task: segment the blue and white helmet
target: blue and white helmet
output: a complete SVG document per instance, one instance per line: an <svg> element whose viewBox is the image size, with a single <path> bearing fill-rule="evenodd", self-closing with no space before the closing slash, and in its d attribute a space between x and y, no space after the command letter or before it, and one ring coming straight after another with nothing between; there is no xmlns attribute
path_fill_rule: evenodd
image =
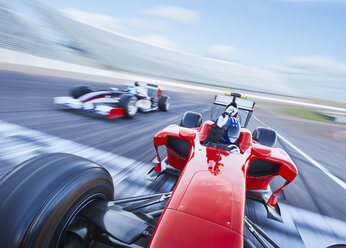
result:
<svg viewBox="0 0 346 248"><path fill-rule="evenodd" d="M223 135L223 139L229 144L235 144L238 140L240 134L241 128L239 121L234 117L230 117L227 122L225 126L225 134Z"/></svg>
<svg viewBox="0 0 346 248"><path fill-rule="evenodd" d="M134 94L138 93L137 92L136 87L131 85L132 86L128 86L128 92Z"/></svg>

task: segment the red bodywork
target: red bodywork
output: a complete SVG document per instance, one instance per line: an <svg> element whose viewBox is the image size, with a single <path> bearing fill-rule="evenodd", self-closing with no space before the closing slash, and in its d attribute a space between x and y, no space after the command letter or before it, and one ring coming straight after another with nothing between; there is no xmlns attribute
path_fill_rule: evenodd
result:
<svg viewBox="0 0 346 248"><path fill-rule="evenodd" d="M114 118L123 117L127 114L125 114L125 109L123 108L114 108L110 110L106 117L109 118Z"/></svg>
<svg viewBox="0 0 346 248"><path fill-rule="evenodd" d="M253 141L250 131L244 128L242 129L239 142L240 153L232 153L228 151L206 146L202 144L214 122L206 121L200 128L192 129L171 125L157 133L154 137L154 147L165 145L167 150L167 162L174 167L182 171L173 193L161 217L153 235L149 247L243 247L244 231L244 221L246 197L246 190L264 190L275 176L280 175L286 180L285 186L293 180L297 174L296 167L286 152L279 148L272 148L263 146ZM279 164L280 168L275 174L258 177L251 177L247 175L253 159L260 159ZM184 158L171 148L168 141L169 137L187 141L189 145L188 155ZM268 204L275 207L277 199L275 195L283 191L280 187L270 198ZM155 171L161 172L161 161L159 155L157 155L158 162L155 166Z"/></svg>

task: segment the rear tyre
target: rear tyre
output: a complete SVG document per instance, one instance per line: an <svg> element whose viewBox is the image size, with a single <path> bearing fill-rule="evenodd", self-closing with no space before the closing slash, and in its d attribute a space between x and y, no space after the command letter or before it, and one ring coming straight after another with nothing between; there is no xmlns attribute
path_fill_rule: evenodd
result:
<svg viewBox="0 0 346 248"><path fill-rule="evenodd" d="M187 111L182 118L180 125L180 126L190 128L200 127L202 123L202 116L200 113L189 111Z"/></svg>
<svg viewBox="0 0 346 248"><path fill-rule="evenodd" d="M128 118L133 118L136 114L138 110L137 103L137 98L134 96L130 94L125 94L121 96L119 102L119 107L124 108L125 110L125 117Z"/></svg>
<svg viewBox="0 0 346 248"><path fill-rule="evenodd" d="M70 91L70 95L74 98L75 98L75 99L80 97L84 95L93 91L92 89L87 86L78 86L74 88Z"/></svg>
<svg viewBox="0 0 346 248"><path fill-rule="evenodd" d="M158 105L160 110L163 111L168 111L168 110L170 106L170 97L166 96L162 96L159 98Z"/></svg>
<svg viewBox="0 0 346 248"><path fill-rule="evenodd" d="M67 242L71 239L67 234L67 230L80 211L96 200L112 200L114 192L112 178L106 169L91 161L71 154L54 153L39 156L26 161L16 167L0 179L0 220L0 247L68 247Z"/></svg>
<svg viewBox="0 0 346 248"><path fill-rule="evenodd" d="M263 145L271 147L275 147L277 140L277 134L275 130L269 128L263 127L257 127L254 131L252 135L253 139L254 140Z"/></svg>

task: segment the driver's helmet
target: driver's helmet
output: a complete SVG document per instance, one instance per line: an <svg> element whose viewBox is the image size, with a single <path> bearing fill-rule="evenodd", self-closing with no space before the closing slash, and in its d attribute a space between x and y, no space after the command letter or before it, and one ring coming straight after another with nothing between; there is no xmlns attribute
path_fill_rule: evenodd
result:
<svg viewBox="0 0 346 248"><path fill-rule="evenodd" d="M230 117L227 122L225 126L225 132L222 138L228 143L226 144L235 144L238 140L240 134L241 128L239 121L234 117Z"/></svg>
<svg viewBox="0 0 346 248"><path fill-rule="evenodd" d="M128 92L134 94L138 93L137 92L136 87L131 85L132 86L128 86Z"/></svg>
<svg viewBox="0 0 346 248"><path fill-rule="evenodd" d="M137 80L134 84L135 86L139 86L139 82Z"/></svg>

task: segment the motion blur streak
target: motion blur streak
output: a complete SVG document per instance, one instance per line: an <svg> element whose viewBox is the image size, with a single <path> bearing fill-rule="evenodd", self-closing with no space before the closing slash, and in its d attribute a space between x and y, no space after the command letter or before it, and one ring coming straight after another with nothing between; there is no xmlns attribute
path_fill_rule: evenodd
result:
<svg viewBox="0 0 346 248"><path fill-rule="evenodd" d="M100 69L59 61L48 59L25 53L8 50L0 48L0 52L2 55L0 58L0 62L30 66L49 69L80 73L86 73L90 76L100 76L135 81L145 81L155 83L159 85L169 87L173 89L175 88L193 90L218 94L222 94L226 91L217 87L209 86L205 86L193 84L189 84L185 82L171 81L153 78L149 76L143 76L122 72L108 71ZM283 98L264 96L263 95L247 93L247 96L256 100L274 103L280 103L290 105L306 107L322 110L337 111L335 112L346 113L346 109L344 108L335 107L317 104L308 103L299 101L289 100Z"/></svg>
<svg viewBox="0 0 346 248"><path fill-rule="evenodd" d="M119 198L123 196L128 196L134 193L138 195L162 191L169 191L174 181L166 178L153 184L149 181L143 178L152 165L143 163L84 145L60 138L4 121L0 121L0 154L2 165L8 165L0 168L0 175L11 167L18 164L27 159L39 154L54 152L65 152L75 154L93 160L107 168L113 177L116 192L115 197ZM283 244L294 244L294 247L317 247L315 244L324 244L318 247L324 247L331 244L344 241L346 229L344 228L345 222L306 210L288 205L280 203L285 224L285 229L283 230L281 225L275 221L266 219L267 230L279 240L283 247L287 247ZM259 203L250 211L263 211L262 207ZM304 241L304 246L300 242L300 237ZM157 184L156 188L150 187ZM291 241L287 241L287 235Z"/></svg>
<svg viewBox="0 0 346 248"><path fill-rule="evenodd" d="M287 81L281 75L270 70L202 57L151 45L115 32L106 31L101 28L85 24L67 17L63 13L33 1L27 0L27 4L47 18L40 26L33 22L25 22L23 16L8 8L6 4L0 2L0 41L0 47L11 50L23 52L56 60L97 68L114 69L139 74L148 75L198 84L204 84L225 87L230 87L238 89L295 96L301 96L300 87L292 89ZM299 104L293 101L269 98L261 96L248 94L256 99L265 100L336 111L346 113L345 109L305 103ZM324 90L334 94L324 94L324 97L332 100L343 99L343 86L340 91L328 88ZM321 92L311 87L308 97L320 97ZM48 33L54 33L55 38L49 37Z"/></svg>
<svg viewBox="0 0 346 248"><path fill-rule="evenodd" d="M280 203L282 214L286 214L290 215L293 220L294 224L302 239L304 243L305 247L309 247L313 248L318 247L327 247L333 244L339 243L340 244L344 244L345 242L346 233L345 222L337 219L322 215L314 213L310 211L304 209L293 207L284 203ZM290 244L286 247L296 247Z"/></svg>
<svg viewBox="0 0 346 248"><path fill-rule="evenodd" d="M136 161L132 159L117 155L80 144L40 132L2 121L0 121L0 156L2 163L0 170L0 176L10 168L28 159L41 154L61 152L75 154L92 160L102 165L109 171L112 176L115 187L116 199L123 195L132 196L127 185L131 183L132 189L136 194L140 195L144 194L155 193L159 190L164 190L169 191L171 188L153 189L144 186L151 182L141 179L142 175L144 175L151 169L152 165ZM170 186L169 179L166 184ZM127 183L120 183L123 181ZM132 186L137 186L137 188Z"/></svg>
<svg viewBox="0 0 346 248"><path fill-rule="evenodd" d="M40 35L47 33L38 26L32 28L24 23L16 13L5 8L0 8L0 19L3 15L6 26L11 27L15 32L8 28L0 29L6 37L0 45L9 49L22 51L41 56L63 61L85 65L87 63L103 68L112 69L159 77L198 83L216 84L220 86L226 85L241 88L248 88L285 94L292 92L283 79L275 72L257 67L249 66L187 54L179 51L161 48L114 32L106 31L97 27L85 24L67 17L63 13L33 1L25 1L47 19L44 24L50 23L50 31L59 36L59 41L64 40L64 46L57 47L54 43L39 39ZM31 40L36 40L40 46L35 46ZM53 53L48 53L50 43ZM31 30L30 34L24 30Z"/></svg>
<svg viewBox="0 0 346 248"><path fill-rule="evenodd" d="M346 190L346 183L340 179L335 176L331 173L324 167L317 162L305 153L290 142L282 136L279 134L278 133L278 137L288 144L292 147L304 157L311 163L317 167L338 184L344 189Z"/></svg>
<svg viewBox="0 0 346 248"><path fill-rule="evenodd" d="M344 189L346 190L346 183L331 173L324 167L317 162L305 153L300 149L285 138L282 135L278 134L278 137L283 140L283 141L289 145L305 158L312 164L318 168L323 172L335 182L339 185ZM254 119L255 118L265 126L270 127L264 123L256 117L254 115Z"/></svg>

